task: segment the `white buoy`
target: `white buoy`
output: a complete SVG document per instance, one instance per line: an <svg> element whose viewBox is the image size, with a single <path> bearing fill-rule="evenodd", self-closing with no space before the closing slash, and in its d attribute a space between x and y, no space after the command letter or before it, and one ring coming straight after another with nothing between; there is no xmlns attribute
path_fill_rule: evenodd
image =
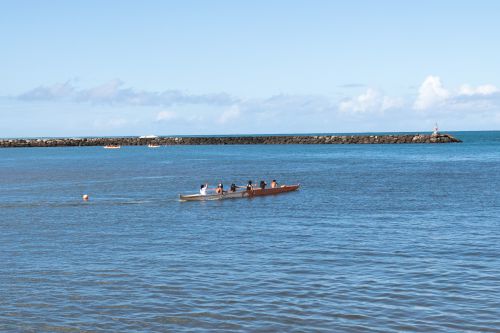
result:
<svg viewBox="0 0 500 333"><path fill-rule="evenodd" d="M86 194L85 193L82 197L82 198L84 201L88 201L89 200L89 196Z"/></svg>

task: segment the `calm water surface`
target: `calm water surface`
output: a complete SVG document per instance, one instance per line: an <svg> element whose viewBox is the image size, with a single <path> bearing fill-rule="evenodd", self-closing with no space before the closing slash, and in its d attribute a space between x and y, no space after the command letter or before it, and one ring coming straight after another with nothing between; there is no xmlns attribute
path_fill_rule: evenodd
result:
<svg viewBox="0 0 500 333"><path fill-rule="evenodd" d="M456 133L465 143L442 145L313 145L265 146L188 146L159 148L129 147L109 151L99 147L0 149L0 332L130 332L235 331L330 332L500 332L500 132ZM275 178L284 183L302 183L301 191L278 196L209 202L178 202L178 193L195 192L201 182L241 183ZM87 192L92 200L86 203L80 197Z"/></svg>

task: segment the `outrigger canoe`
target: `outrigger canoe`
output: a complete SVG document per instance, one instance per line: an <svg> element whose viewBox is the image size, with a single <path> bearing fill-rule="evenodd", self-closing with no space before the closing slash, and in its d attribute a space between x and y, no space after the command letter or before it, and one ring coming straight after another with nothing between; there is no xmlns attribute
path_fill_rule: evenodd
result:
<svg viewBox="0 0 500 333"><path fill-rule="evenodd" d="M227 192L223 194L215 194L203 195L199 194L187 195L179 195L181 201L197 201L214 200L218 200L238 198L248 198L256 196L260 196L273 195L297 190L301 184L295 185L283 185L277 188L269 188L263 189L257 188L247 191Z"/></svg>

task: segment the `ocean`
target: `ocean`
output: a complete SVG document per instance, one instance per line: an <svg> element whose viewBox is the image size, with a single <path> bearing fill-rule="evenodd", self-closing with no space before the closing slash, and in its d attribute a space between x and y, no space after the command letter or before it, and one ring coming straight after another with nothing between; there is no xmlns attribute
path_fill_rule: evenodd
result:
<svg viewBox="0 0 500 333"><path fill-rule="evenodd" d="M459 144L371 145L265 145L133 147L111 150L95 147L28 148L0 149L0 332L436 332L500 332L500 132L451 132L464 142ZM257 183L262 180L301 185L300 191L275 196L204 202L179 202L178 194L196 193L202 183L245 184L249 179ZM82 194L89 194L89 202L82 201Z"/></svg>

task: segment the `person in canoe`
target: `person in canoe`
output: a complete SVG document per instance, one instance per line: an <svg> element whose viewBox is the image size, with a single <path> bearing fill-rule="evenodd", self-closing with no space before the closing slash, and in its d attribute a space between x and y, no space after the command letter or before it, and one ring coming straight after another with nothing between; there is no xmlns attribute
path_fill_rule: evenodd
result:
<svg viewBox="0 0 500 333"><path fill-rule="evenodd" d="M267 183L263 180L261 180L260 183L260 187L263 191L267 185Z"/></svg>
<svg viewBox="0 0 500 333"><path fill-rule="evenodd" d="M271 188L277 188L278 186L278 184L276 180L272 180L271 184Z"/></svg>
<svg viewBox="0 0 500 333"><path fill-rule="evenodd" d="M207 195L207 192L208 184L202 184L200 187L200 195L204 195L203 196Z"/></svg>
<svg viewBox="0 0 500 333"><path fill-rule="evenodd" d="M232 193L236 192L237 187L234 183L232 184L231 184L230 188L230 192Z"/></svg>
<svg viewBox="0 0 500 333"><path fill-rule="evenodd" d="M253 181L249 180L247 185L246 188L247 191L251 191L253 188L252 182Z"/></svg>
<svg viewBox="0 0 500 333"><path fill-rule="evenodd" d="M224 194L223 184L221 183L219 183L215 191L216 191L217 194Z"/></svg>

